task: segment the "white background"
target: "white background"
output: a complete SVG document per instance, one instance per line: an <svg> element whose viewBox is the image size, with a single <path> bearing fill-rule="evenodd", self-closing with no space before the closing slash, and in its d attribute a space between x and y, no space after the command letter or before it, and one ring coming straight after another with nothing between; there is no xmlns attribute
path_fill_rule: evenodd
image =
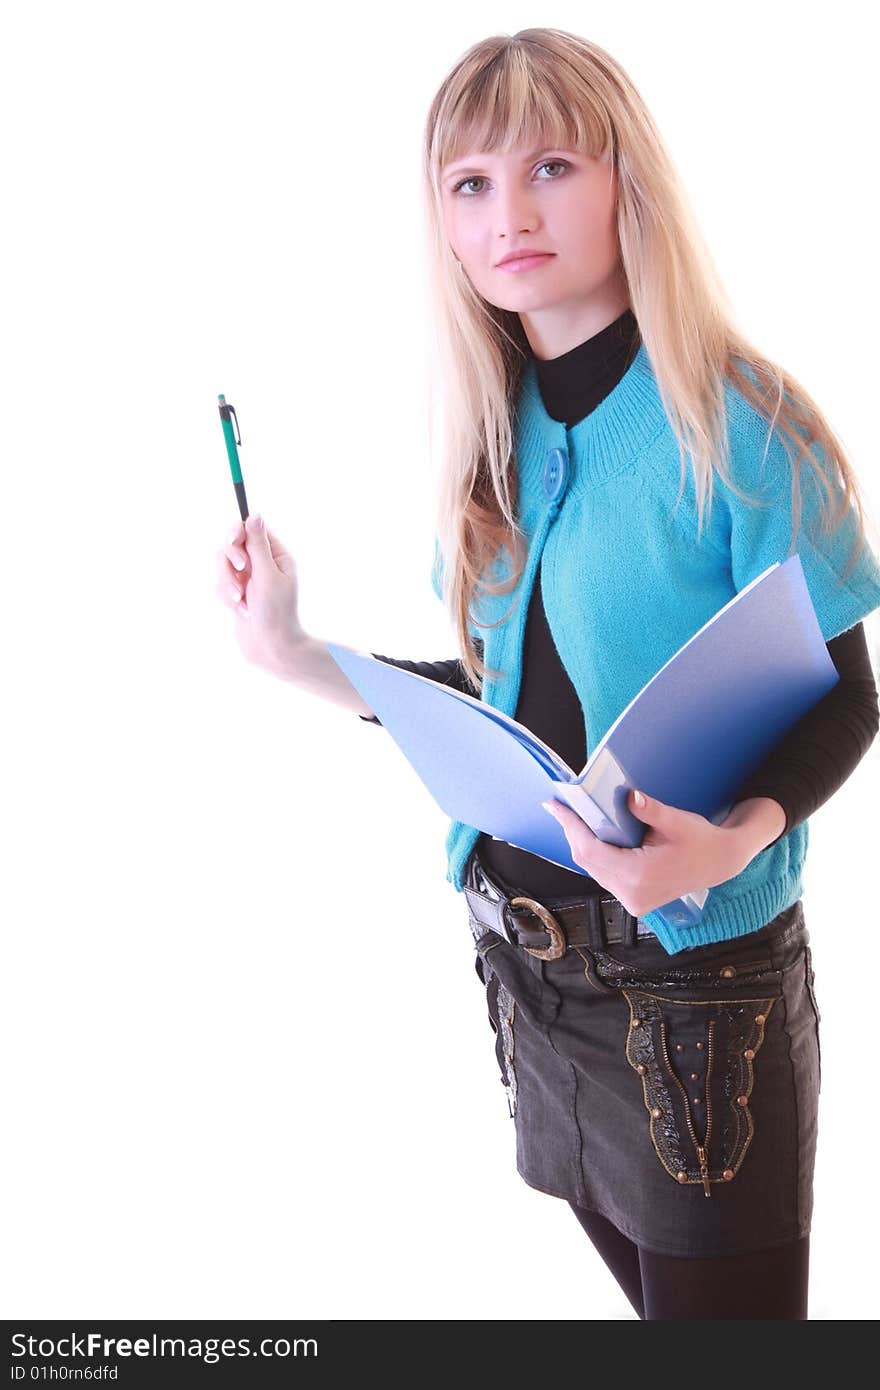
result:
<svg viewBox="0 0 880 1390"><path fill-rule="evenodd" d="M297 556L304 624L320 637L418 660L455 655L451 628L429 585L434 492L426 429L428 320L418 190L420 143L428 103L449 67L477 39L542 23L579 32L614 53L640 88L673 154L745 331L808 387L841 435L876 511L879 501L876 436L875 54L863 5L740 4L735 13L702 5L448 4L432 11L429 34L398 6L181 3L41 5L10 11L4 33L3 390L7 665L4 769L7 861L3 921L3 1316L617 1319L635 1316L565 1204L522 1183L462 899L445 880L445 819L385 732L246 664L214 588L215 553L237 515L215 401L223 391L238 409L248 499ZM876 743L840 792L813 817L804 896L822 1012L823 1082L812 1255L812 1318L871 1318L869 1256L880 1234L873 1188L877 1151L872 973L877 919L872 859L880 751Z"/></svg>

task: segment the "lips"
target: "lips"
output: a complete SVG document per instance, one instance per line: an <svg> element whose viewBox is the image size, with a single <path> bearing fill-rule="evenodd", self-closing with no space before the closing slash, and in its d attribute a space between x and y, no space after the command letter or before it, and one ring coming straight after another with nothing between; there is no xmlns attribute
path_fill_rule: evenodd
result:
<svg viewBox="0 0 880 1390"><path fill-rule="evenodd" d="M554 253L549 253L538 250L529 250L524 248L518 252L510 254L497 263L497 268L508 266L522 260L526 260L536 258L549 258Z"/></svg>
<svg viewBox="0 0 880 1390"><path fill-rule="evenodd" d="M527 255L514 258L501 263L496 267L510 273L526 273L546 265L554 256L550 253L528 253Z"/></svg>

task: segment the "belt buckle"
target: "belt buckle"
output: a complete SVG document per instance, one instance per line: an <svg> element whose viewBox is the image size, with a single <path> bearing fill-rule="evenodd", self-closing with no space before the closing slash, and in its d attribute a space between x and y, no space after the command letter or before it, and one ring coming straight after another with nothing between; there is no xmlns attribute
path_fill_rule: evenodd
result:
<svg viewBox="0 0 880 1390"><path fill-rule="evenodd" d="M524 905L540 919L551 938L551 945L547 948L538 948L522 947L527 953L544 960L554 960L560 958L567 950L567 943L562 929L548 909L541 903L528 897L521 896L509 899L508 906L512 908L519 905Z"/></svg>

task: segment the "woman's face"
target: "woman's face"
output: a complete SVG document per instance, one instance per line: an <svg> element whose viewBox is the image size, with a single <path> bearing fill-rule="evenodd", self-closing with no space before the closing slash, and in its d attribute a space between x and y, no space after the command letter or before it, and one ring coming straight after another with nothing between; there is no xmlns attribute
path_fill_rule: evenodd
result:
<svg viewBox="0 0 880 1390"><path fill-rule="evenodd" d="M504 155L474 153L443 168L441 179L444 224L449 243L475 289L492 305L519 313L532 349L542 359L560 355L613 321L630 303L620 262L616 225L616 176L610 162L554 146L534 152L521 148ZM548 252L548 258L524 263L519 270L498 265L512 251Z"/></svg>

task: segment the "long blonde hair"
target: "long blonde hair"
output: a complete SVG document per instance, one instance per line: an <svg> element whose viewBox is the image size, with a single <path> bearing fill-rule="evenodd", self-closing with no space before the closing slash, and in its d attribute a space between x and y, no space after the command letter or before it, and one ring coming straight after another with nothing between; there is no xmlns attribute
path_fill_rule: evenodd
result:
<svg viewBox="0 0 880 1390"><path fill-rule="evenodd" d="M629 76L607 52L581 37L556 29L534 28L487 38L468 49L444 79L431 104L423 137L423 186L429 286L437 328L436 350L444 434L437 512L435 570L457 631L464 671L478 692L488 671L477 649L472 605L479 586L487 593L509 593L519 581L527 555L516 517L517 493L513 412L521 374L531 352L518 314L492 305L476 291L456 261L444 229L440 180L445 165L473 151L506 151L524 142L553 144L610 161L617 175L617 227L621 261L632 307L667 416L678 441L684 486L686 452L691 455L701 534L706 509L711 510L713 471L748 504L754 504L731 480L724 391L728 381L770 424L794 446L791 554L801 522L800 469L803 455L825 493L821 527L826 533L839 527L855 503L859 521L852 566L865 542L865 505L841 443L802 384L756 349L737 329L723 288L653 119ZM493 581L483 572L503 544L514 562L504 578ZM435 449L437 393L432 385L430 437Z"/></svg>

